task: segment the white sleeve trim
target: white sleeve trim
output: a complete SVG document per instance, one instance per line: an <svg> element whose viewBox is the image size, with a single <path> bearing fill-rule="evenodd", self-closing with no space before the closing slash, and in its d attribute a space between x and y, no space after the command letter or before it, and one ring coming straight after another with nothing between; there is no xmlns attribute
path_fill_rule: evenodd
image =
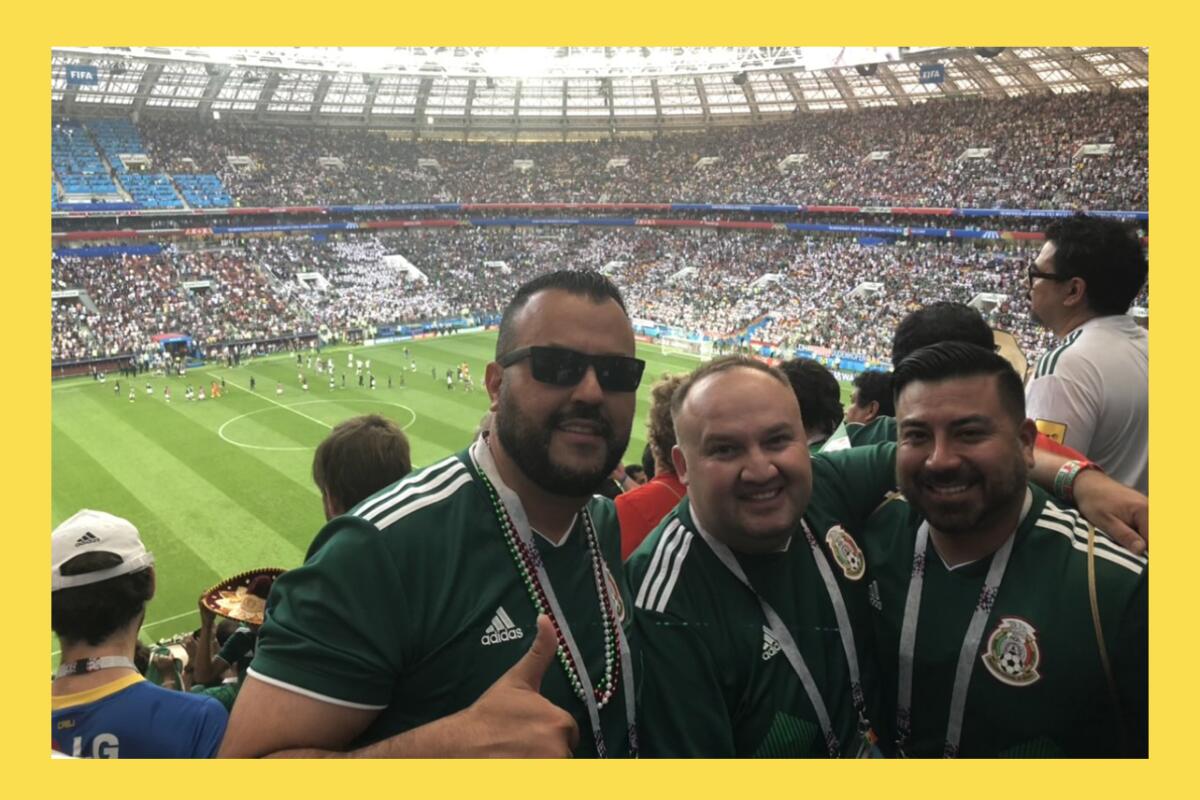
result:
<svg viewBox="0 0 1200 800"><path fill-rule="evenodd" d="M387 705L362 704L330 697L265 675L249 667L247 670L247 674L267 684L328 704L364 710L384 710Z"/></svg>

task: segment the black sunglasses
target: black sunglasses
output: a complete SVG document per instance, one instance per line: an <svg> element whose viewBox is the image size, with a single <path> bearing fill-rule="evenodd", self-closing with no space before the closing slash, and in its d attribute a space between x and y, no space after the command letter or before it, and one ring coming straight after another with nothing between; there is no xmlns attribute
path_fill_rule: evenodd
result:
<svg viewBox="0 0 1200 800"><path fill-rule="evenodd" d="M598 383L604 391L631 392L638 388L646 363L638 358L614 355L589 355L562 347L532 346L515 350L497 359L499 365L506 368L526 358L530 359L532 377L540 382L561 387L575 386L583 379L589 366L594 369Z"/></svg>
<svg viewBox="0 0 1200 800"><path fill-rule="evenodd" d="M1040 271L1034 267L1030 267L1028 271L1028 280L1031 287L1032 287L1034 279L1039 278L1061 282L1062 281L1070 280L1070 276L1062 275Z"/></svg>

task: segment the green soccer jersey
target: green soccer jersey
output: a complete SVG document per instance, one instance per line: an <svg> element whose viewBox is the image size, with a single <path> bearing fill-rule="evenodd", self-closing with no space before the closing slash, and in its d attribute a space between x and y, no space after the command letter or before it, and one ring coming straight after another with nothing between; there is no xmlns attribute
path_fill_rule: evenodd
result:
<svg viewBox="0 0 1200 800"><path fill-rule="evenodd" d="M1088 590L1088 526L1075 511L1059 509L1040 488L1032 487L1032 506L1016 532L1011 554L974 655L966 694L958 755L965 757L1031 757L1145 755L1147 743L1147 559L1129 553L1102 533L1096 533L1095 566L1099 614L1118 693L1119 715L1102 666ZM911 735L903 750L911 756L940 757L944 751L957 663L992 557L947 569L930 541L926 548L924 580L916 622L911 699ZM900 496L872 515L861 537L868 561L868 587L883 686L884 716L880 721L890 730L896 723L899 659L906 600L914 568L914 549L921 518Z"/></svg>
<svg viewBox="0 0 1200 800"><path fill-rule="evenodd" d="M822 445L819 452L829 453L848 448L896 441L897 424L893 416L879 416L868 423L843 422L839 427Z"/></svg>
<svg viewBox="0 0 1200 800"><path fill-rule="evenodd" d="M372 743L458 711L472 703L529 650L536 635L536 609L518 572L471 453L465 451L408 476L326 524L312 544L304 564L282 575L274 585L251 672L258 679L336 704L381 712L353 746ZM605 628L593 567L581 516L557 546L537 535L532 536L594 686L605 674ZM546 673L541 694L575 716L581 735L578 756L594 756L597 751L585 704L571 691L563 666L556 660ZM609 756L630 753L624 696L624 674L613 696L599 713ZM620 564L618 523L612 502L595 496L587 505L606 563ZM621 569L613 573L603 569L623 629L632 628L631 599Z"/></svg>
<svg viewBox="0 0 1200 800"><path fill-rule="evenodd" d="M773 635L756 595L723 564L701 534L686 498L654 531L625 564L635 596L635 618L643 655L641 706L643 752L649 755L676 757L791 757L828 755L817 714L802 683ZM806 537L799 530L784 552L735 556L755 590L774 608L795 641L824 702L843 755L853 755L858 745L857 715L851 699L848 664L832 602ZM874 717L877 690L870 635L862 553L845 529L860 525L894 482L889 450L862 448L813 460L814 493L804 517L839 588L852 624L869 717Z"/></svg>

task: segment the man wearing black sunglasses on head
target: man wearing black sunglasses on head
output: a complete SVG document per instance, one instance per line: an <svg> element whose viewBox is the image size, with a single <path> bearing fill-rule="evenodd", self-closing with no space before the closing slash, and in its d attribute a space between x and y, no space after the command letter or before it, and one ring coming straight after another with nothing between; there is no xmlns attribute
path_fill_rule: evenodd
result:
<svg viewBox="0 0 1200 800"><path fill-rule="evenodd" d="M491 422L468 449L411 474L328 522L310 547L306 563L275 582L255 659L233 714L221 755L254 756L285 751L292 755L419 756L629 756L637 753L634 662L627 634L632 600L620 564L618 524L613 504L593 494L625 454L644 363L634 357L634 335L619 292L608 279L592 271L558 271L524 284L502 314L495 361L487 366L485 383L491 400Z"/></svg>

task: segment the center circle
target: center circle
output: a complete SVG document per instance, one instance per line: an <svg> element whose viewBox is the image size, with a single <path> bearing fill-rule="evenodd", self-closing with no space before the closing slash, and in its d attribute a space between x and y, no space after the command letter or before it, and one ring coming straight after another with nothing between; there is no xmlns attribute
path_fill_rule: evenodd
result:
<svg viewBox="0 0 1200 800"><path fill-rule="evenodd" d="M411 417L408 422L400 426L401 430L407 430L416 421L417 415L413 409L402 404L386 401L367 399L348 399L346 400L309 400L291 404L269 406L236 416L223 423L218 430L218 437L230 444L243 448L270 451L308 451L314 449L316 445L310 446L271 446L251 444L234 439L225 432L227 427L240 420L271 411L285 411L296 407L319 404L364 404L392 406L407 411ZM332 429L332 425L327 426Z"/></svg>

